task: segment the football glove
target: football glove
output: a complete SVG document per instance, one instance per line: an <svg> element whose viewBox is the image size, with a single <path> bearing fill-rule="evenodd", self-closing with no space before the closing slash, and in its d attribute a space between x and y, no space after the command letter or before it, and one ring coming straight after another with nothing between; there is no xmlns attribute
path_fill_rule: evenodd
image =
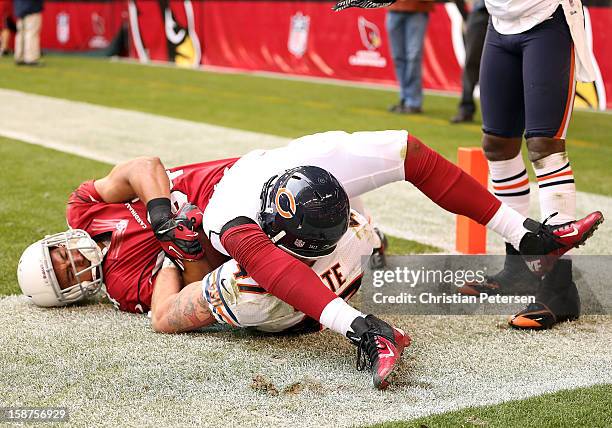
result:
<svg viewBox="0 0 612 428"><path fill-rule="evenodd" d="M339 0L333 8L334 11L340 11L350 7L367 8L376 8L385 7L392 4L397 0Z"/></svg>
<svg viewBox="0 0 612 428"><path fill-rule="evenodd" d="M197 260L202 258L204 254L199 238L202 227L202 221L203 215L200 209L196 206L190 203L186 203L180 207L176 214L162 217L157 216L156 221L151 223L156 237L164 250L170 257L181 260Z"/></svg>

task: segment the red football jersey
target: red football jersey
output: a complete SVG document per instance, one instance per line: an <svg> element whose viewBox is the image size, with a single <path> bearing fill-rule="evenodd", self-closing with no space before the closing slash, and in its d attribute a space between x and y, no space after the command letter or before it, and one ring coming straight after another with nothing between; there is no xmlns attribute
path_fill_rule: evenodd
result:
<svg viewBox="0 0 612 428"><path fill-rule="evenodd" d="M164 258L164 254L147 220L146 206L140 201L111 204L104 202L96 190L92 180L83 183L71 194L67 207L66 216L69 226L87 231L94 239L104 234L110 234L110 244L102 265L105 286L109 297L118 308L124 311L146 313L150 308L152 293L156 274L160 268ZM237 159L228 159L173 168L167 171L171 182L172 200L175 208L187 201L194 203L203 211L207 205L215 186L222 177L225 170L233 165Z"/></svg>
<svg viewBox="0 0 612 428"><path fill-rule="evenodd" d="M176 167L166 170L170 179L172 201L175 202L173 209L178 209L184 202L188 201L199 207L201 211L205 210L214 190L214 186L220 181L226 169L231 167L239 158L233 158Z"/></svg>

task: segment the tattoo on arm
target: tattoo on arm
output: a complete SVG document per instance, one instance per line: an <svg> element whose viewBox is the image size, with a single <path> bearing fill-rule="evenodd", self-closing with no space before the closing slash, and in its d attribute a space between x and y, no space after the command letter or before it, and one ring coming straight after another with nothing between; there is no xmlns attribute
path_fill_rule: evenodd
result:
<svg viewBox="0 0 612 428"><path fill-rule="evenodd" d="M177 296L170 308L168 316L168 324L174 331L179 332L190 331L213 323L214 319L205 300L199 283L192 283L184 288Z"/></svg>

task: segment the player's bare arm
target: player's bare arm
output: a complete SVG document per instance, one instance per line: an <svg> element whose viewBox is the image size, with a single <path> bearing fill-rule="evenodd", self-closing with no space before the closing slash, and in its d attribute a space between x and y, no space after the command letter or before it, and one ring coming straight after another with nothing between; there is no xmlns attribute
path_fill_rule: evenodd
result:
<svg viewBox="0 0 612 428"><path fill-rule="evenodd" d="M110 203L126 202L135 198L139 198L146 204L151 200L157 198L170 198L170 187L169 180L166 174L164 165L158 157L141 157L133 159L115 166L107 176L95 181L94 185L99 194L105 202Z"/></svg>
<svg viewBox="0 0 612 428"><path fill-rule="evenodd" d="M199 209L190 203L184 204L176 214L172 214L170 196L170 182L164 166L158 157L141 157L120 164L114 167L108 175L94 183L97 192L104 202L111 203L127 202L138 197L147 207L148 218L155 234L165 251L174 258L191 260L200 259L203 255L202 249L198 239L199 234L197 229L201 227L201 213Z"/></svg>
<svg viewBox="0 0 612 428"><path fill-rule="evenodd" d="M200 281L192 282L182 288L183 282L180 271L173 267L165 267L158 274L151 301L152 327L156 332L167 333L177 333L195 330L212 324L216 322L208 307L203 295Z"/></svg>

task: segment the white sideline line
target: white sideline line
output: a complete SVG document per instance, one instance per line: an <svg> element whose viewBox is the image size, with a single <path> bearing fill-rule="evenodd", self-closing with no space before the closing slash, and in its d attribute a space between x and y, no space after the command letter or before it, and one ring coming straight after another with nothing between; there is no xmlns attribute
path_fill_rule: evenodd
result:
<svg viewBox="0 0 612 428"><path fill-rule="evenodd" d="M89 150L57 142L20 132L17 132L9 130L0 130L0 135L4 137L56 150L76 155L81 157L103 162L113 164L120 162L120 158L115 158L101 154L96 154Z"/></svg>
<svg viewBox="0 0 612 428"><path fill-rule="evenodd" d="M271 148L286 145L290 140L286 138L127 110L113 108L8 90L0 89L0 117L4 118L0 125L0 135L26 142L113 164L139 156L158 156L169 166L241 155L256 148ZM394 183L363 196L368 208L383 230L397 236L436 246L446 251L454 251L455 216L442 210L414 188L403 183ZM579 192L578 197L579 214L584 215L589 210L598 209L612 214L612 198ZM597 254L610 254L609 239L609 223L605 223L580 253ZM489 233L488 252L499 253L503 252L503 242ZM535 218L539 217L537 204L533 204L531 215ZM533 196L537 194L535 186Z"/></svg>

